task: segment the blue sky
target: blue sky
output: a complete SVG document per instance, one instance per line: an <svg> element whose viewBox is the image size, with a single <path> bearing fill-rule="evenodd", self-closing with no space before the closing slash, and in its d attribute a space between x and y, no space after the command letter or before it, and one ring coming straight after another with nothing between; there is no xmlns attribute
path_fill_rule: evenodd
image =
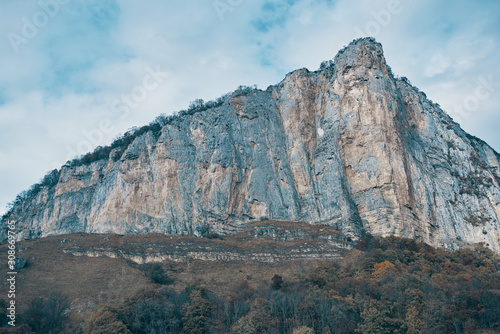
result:
<svg viewBox="0 0 500 334"><path fill-rule="evenodd" d="M453 116L467 131L481 138L500 152L500 69L498 62L500 51L500 2L492 0L469 1L397 0L198 0L182 1L43 0L39 1L0 1L0 156L0 212L20 192L39 180L47 171L59 167L75 154L100 145L109 144L115 136L131 127L149 123L158 115L184 109L196 98L213 99L244 85L257 85L262 89L277 83L290 71L304 67L315 70L323 60L331 59L344 46L357 37L373 36L383 44L387 59L395 74L406 77ZM157 72L157 81L152 81L151 72ZM135 96L135 100L127 102L127 96Z"/></svg>

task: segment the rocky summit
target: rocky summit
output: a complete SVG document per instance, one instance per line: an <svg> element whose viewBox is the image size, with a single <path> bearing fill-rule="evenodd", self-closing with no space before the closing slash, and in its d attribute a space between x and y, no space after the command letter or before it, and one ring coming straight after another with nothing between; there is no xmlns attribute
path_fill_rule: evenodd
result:
<svg viewBox="0 0 500 334"><path fill-rule="evenodd" d="M202 235L206 233L226 234L245 230L253 221L267 219L329 225L341 231L350 240L354 241L366 234L412 238L432 245L453 249L479 241L499 253L500 183L499 154L481 140L466 133L436 104L404 78L395 77L386 63L381 45L371 38L355 40L317 71L301 69L288 74L282 82L265 90L242 88L214 102L198 104L174 117L161 117L148 126L129 132L109 147L101 148L48 174L40 183L18 196L9 212L2 219L4 241L7 221L16 220L18 240L79 232L131 234L157 233Z"/></svg>

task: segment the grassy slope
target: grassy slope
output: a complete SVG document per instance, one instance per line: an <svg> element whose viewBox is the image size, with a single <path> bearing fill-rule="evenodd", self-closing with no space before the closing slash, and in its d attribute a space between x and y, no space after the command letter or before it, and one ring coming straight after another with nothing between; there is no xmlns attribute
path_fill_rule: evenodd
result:
<svg viewBox="0 0 500 334"><path fill-rule="evenodd" d="M159 251L166 252L174 251L182 244L193 248L202 247L219 251L239 252L249 254L262 252L281 254L288 254L291 250L305 245L314 249L316 245L322 245L326 242L315 238L324 233L341 237L339 232L328 226L312 226L304 223L268 222L258 222L248 231L220 239L195 238L188 236L172 236L155 234L145 235L102 235L78 234L57 236L20 242L17 246L18 256L26 258L29 265L19 271L17 286L17 300L20 312L26 309L32 299L36 297L46 297L55 292L59 292L70 299L73 313L82 316L103 304L117 304L141 290L157 286L149 280L134 262L121 258L74 256L64 250L79 250L106 249L143 254ZM321 261L304 260L288 261L279 261L275 263L206 261L196 260L179 262L167 261L162 264L173 281L173 288L179 291L192 284L206 287L222 296L227 293L226 289L236 282L244 279L256 286L268 283L274 274L278 272L290 277L306 272L311 266L318 265ZM264 237L257 239L252 236L254 228L271 225L285 230L293 228L305 231L311 238L282 242L276 242ZM0 289L0 296L7 296L7 287L5 283ZM0 254L7 254L7 243L0 245ZM340 251L332 246L331 250Z"/></svg>

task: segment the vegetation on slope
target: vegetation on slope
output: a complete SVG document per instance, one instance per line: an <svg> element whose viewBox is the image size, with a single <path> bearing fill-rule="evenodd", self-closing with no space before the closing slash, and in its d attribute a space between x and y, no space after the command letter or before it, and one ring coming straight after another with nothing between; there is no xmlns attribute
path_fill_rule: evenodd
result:
<svg viewBox="0 0 500 334"><path fill-rule="evenodd" d="M142 269L151 279L168 285L153 284L118 303L99 307L88 313L79 328L82 333L494 333L500 331L500 263L498 255L481 246L475 248L449 252L407 239L370 237L359 243L356 250L349 251L344 259L322 262L293 273L284 266L269 267L263 274L269 277L261 282L245 279L236 280L237 270L227 271L224 286L211 280L202 281L203 273L195 283L186 284L181 288L172 282L182 280L175 272L164 280L160 277L164 272L157 266L147 266ZM224 265L211 263L209 267L214 272ZM42 304L38 300L27 312L35 312L32 308ZM64 331L63 327L52 328L54 333ZM23 320L32 327L28 318L24 315ZM172 266L164 262L163 267Z"/></svg>

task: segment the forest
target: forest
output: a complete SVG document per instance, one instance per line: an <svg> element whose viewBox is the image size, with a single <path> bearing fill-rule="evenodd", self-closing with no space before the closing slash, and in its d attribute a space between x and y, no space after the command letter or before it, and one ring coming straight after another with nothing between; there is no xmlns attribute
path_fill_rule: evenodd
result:
<svg viewBox="0 0 500 334"><path fill-rule="evenodd" d="M151 281L151 289L145 289L127 298L122 304L99 306L79 324L72 324L65 311L70 307L64 296L56 295L50 298L34 298L29 308L20 317L20 322L16 329L0 328L0 333L66 333L69 327L77 333L248 333L290 333L297 334L320 333L363 333L498 333L500 329L500 264L498 255L479 245L474 248L448 251L410 240L393 237L383 238L370 236L357 244L356 249L348 252L343 259L321 263L306 272L286 276L281 274L278 268L270 269L268 282L256 285L244 280L234 282L227 287L227 293L214 293L209 285L189 285L181 289L172 289L173 277L168 277L162 263L143 265L142 270ZM6 319L2 319L2 325L6 325Z"/></svg>

